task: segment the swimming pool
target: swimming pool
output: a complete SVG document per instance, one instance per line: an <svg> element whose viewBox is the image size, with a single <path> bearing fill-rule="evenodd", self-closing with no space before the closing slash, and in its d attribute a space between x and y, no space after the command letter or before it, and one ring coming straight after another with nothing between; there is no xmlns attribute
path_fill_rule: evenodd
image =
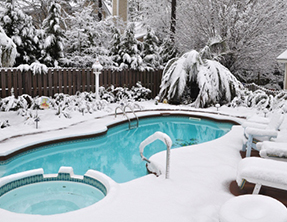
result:
<svg viewBox="0 0 287 222"><path fill-rule="evenodd" d="M43 168L45 172L49 174L57 172L61 166L69 166L73 167L75 174L82 175L89 169L95 169L107 175L117 182L122 183L141 177L147 174L145 164L141 159L139 152L139 144L150 135L157 131L163 132L170 136L173 142L173 148L200 143L213 140L222 136L228 132L233 124L225 122L219 122L206 119L202 119L185 116L162 116L158 117L140 119L139 127L129 130L128 123L124 123L110 128L106 134L92 138L60 143L44 146L38 149L27 152L5 161L0 162L0 175L4 176L20 172L38 168ZM156 141L145 148L144 154L147 158L156 153L166 149L165 145L160 141Z"/></svg>

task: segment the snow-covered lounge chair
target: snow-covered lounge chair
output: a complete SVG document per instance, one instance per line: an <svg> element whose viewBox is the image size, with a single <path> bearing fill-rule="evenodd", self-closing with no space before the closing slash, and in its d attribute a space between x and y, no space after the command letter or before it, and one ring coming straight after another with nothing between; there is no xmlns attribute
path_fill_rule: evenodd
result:
<svg viewBox="0 0 287 222"><path fill-rule="evenodd" d="M264 141L259 143L258 144L257 142L256 147L259 151L260 156L264 158L270 158L278 160L282 160L287 161L287 142L280 142Z"/></svg>
<svg viewBox="0 0 287 222"><path fill-rule="evenodd" d="M241 160L238 166L237 176L236 181L241 190L244 186L246 181L247 181L256 185L253 191L253 194L258 194L260 190L262 185L265 186L276 188L280 189L287 190L287 163L285 162L268 159L257 157L246 158Z"/></svg>
<svg viewBox="0 0 287 222"><path fill-rule="evenodd" d="M277 137L279 128L282 123L284 119L284 115L281 113L273 113L267 125L265 121L265 123L260 123L249 121L247 121L241 125L246 129L244 131L245 141L244 141L242 150L247 152L246 153L246 157L249 157L251 154L251 150L252 148L256 150L257 150L256 145L256 141L263 141L270 140Z"/></svg>

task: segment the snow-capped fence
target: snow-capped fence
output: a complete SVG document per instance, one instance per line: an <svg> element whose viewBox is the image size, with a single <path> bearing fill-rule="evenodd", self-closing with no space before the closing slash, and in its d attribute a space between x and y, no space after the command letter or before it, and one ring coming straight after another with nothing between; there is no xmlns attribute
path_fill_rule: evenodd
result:
<svg viewBox="0 0 287 222"><path fill-rule="evenodd" d="M0 99L11 95L11 90L13 87L13 92L16 97L23 94L27 94L33 97L40 96L52 96L57 93L63 93L71 95L75 94L78 91L82 92L85 91L89 92L91 91L95 92L95 76L91 68L82 69L70 68L63 68L59 69L55 68L49 68L47 74L33 74L32 71L22 71L19 69L0 69ZM152 90L151 95L153 99L159 92L159 86L161 82L162 70L152 71L145 71L125 70L119 71L103 70L99 80L100 86L104 86L106 88L112 85L116 87L123 86L130 88L135 85L139 80L143 86Z"/></svg>

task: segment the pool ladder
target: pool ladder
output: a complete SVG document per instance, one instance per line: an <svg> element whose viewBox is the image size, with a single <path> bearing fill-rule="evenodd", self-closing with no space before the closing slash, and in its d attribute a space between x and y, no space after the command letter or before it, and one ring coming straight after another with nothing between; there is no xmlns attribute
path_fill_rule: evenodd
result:
<svg viewBox="0 0 287 222"><path fill-rule="evenodd" d="M138 128L139 124L139 119L137 115L135 114L134 110L131 106L130 104L125 104L127 105L121 104L121 106L116 107L115 112L115 117L117 117L117 110L120 109L125 117L128 119L129 125L129 129ZM131 119L128 116L126 112L126 108L128 107L130 109L136 118L136 125L132 125L131 123ZM140 110L140 106L138 104L134 104L134 106L137 106Z"/></svg>

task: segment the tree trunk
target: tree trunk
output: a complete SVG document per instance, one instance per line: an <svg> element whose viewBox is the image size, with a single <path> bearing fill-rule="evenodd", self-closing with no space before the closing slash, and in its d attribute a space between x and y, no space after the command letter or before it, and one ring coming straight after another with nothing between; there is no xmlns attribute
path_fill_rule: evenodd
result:
<svg viewBox="0 0 287 222"><path fill-rule="evenodd" d="M171 40L174 41L174 38L176 26L176 0L172 0L171 3L171 28L170 26L171 34Z"/></svg>
<svg viewBox="0 0 287 222"><path fill-rule="evenodd" d="M102 0L98 0L98 18L100 22L102 19Z"/></svg>

